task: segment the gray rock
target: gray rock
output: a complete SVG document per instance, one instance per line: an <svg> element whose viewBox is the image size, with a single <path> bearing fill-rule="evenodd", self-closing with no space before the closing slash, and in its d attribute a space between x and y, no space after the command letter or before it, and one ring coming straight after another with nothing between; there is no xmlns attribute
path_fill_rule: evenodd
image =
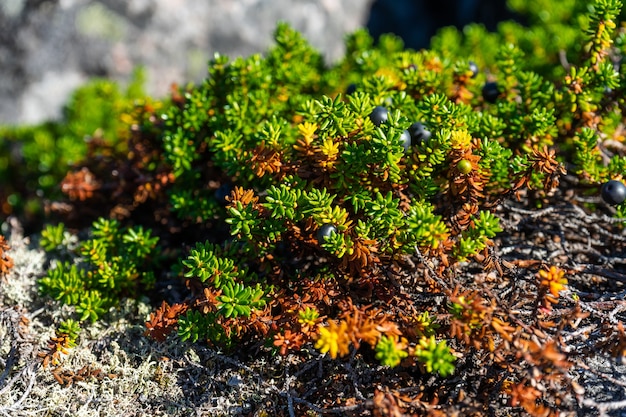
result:
<svg viewBox="0 0 626 417"><path fill-rule="evenodd" d="M135 66L142 65L147 69L147 93L157 96L166 95L172 82L183 83L201 80L205 75L208 61L216 51L234 57L263 51L271 44L273 30L279 20L287 21L324 53L328 60L338 59L343 51L343 35L363 26L368 16L371 0L63 0L1 0L0 5L0 123L33 123L60 117L62 107L72 90L93 76L106 76L123 82L128 80Z"/></svg>

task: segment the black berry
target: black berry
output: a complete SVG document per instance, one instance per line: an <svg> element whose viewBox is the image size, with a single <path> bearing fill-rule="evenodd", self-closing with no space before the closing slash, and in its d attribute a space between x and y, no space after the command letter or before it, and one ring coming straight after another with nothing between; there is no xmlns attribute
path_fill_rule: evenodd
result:
<svg viewBox="0 0 626 417"><path fill-rule="evenodd" d="M231 184L227 183L223 184L216 190L214 195L216 199L219 203L225 205L227 202L225 197L229 196L233 188Z"/></svg>
<svg viewBox="0 0 626 417"><path fill-rule="evenodd" d="M404 130L401 135L400 138L400 143L404 148L406 153L410 147L412 143L412 139L410 134L408 130Z"/></svg>
<svg viewBox="0 0 626 417"><path fill-rule="evenodd" d="M412 144L415 145L428 142L432 135L425 125L420 122L415 122L409 127L408 131L411 137Z"/></svg>
<svg viewBox="0 0 626 417"><path fill-rule="evenodd" d="M369 117L372 122L377 126L379 126L383 123L385 123L388 119L388 111L385 107L381 106L376 106L370 114Z"/></svg>
<svg viewBox="0 0 626 417"><path fill-rule="evenodd" d="M356 84L352 83L350 84L349 84L346 90L346 94L349 95L354 94L352 93L356 92Z"/></svg>
<svg viewBox="0 0 626 417"><path fill-rule="evenodd" d="M473 61L469 61L469 68L472 73L472 74L471 78L475 78L478 74L479 70L478 65Z"/></svg>
<svg viewBox="0 0 626 417"><path fill-rule="evenodd" d="M500 94L500 91L497 83L495 82L486 82L482 89L482 93L484 100L490 103L495 103Z"/></svg>
<svg viewBox="0 0 626 417"><path fill-rule="evenodd" d="M616 205L620 204L626 200L626 187L621 181L615 180L611 180L602 185L601 194L604 201L611 205Z"/></svg>
<svg viewBox="0 0 626 417"><path fill-rule="evenodd" d="M326 238L330 236L332 234L337 233L337 230L335 226L331 224L325 224L320 227L320 228L317 233L317 239L319 244L321 244L325 242Z"/></svg>

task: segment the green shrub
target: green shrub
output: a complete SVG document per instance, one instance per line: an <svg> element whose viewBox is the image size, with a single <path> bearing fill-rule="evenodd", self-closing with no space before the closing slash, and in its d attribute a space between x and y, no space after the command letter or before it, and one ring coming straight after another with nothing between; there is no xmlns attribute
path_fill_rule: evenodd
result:
<svg viewBox="0 0 626 417"><path fill-rule="evenodd" d="M75 305L81 319L97 319L123 295L137 295L138 282L151 283L153 262L156 236L171 247L166 270L185 280L190 292L185 300L170 305L164 301L147 322L147 333L161 341L175 332L182 341L203 341L225 349L271 346L281 354L302 352L313 346L335 359L359 352L372 355L386 366L413 366L446 377L457 371L456 359L471 356L490 369L507 370L506 376L484 380L489 389L509 395L528 412L540 416L575 388L566 374L571 363L560 359L569 350L557 333L585 317L577 307L563 313L558 325L547 319L567 283L564 270L543 265L531 271L533 292L516 293L530 315L513 317L505 288L519 276L508 277L494 251L495 240L503 228L494 209L514 197L531 208L557 204L564 191L560 181L567 172L576 178L576 192L599 194L601 185L611 179L623 180L625 167L623 114L626 70L621 62L625 46L623 28L616 26L622 3L617 0L596 0L591 6L584 2L510 2L512 7L528 16L529 28L507 21L494 34L475 24L461 32L445 28L433 39L431 50L405 51L399 38L383 36L377 46L363 29L347 37L345 59L326 67L319 53L285 23L277 26L274 46L266 54L231 60L219 54L210 62L206 81L178 89L163 103L142 102L130 113L131 129L118 137L127 139L127 154L100 159L86 158L71 173L72 217L112 216L132 226L124 230L114 219L95 222L93 236L79 246L86 265L60 264L39 282L42 291L65 303ZM457 273L467 263L480 264L491 273L480 288ZM625 217L625 202L612 209L598 199L590 208ZM52 249L61 242L62 233L48 228L43 245ZM544 378L550 388L543 394L532 388ZM446 300L436 302L419 294L431 294ZM355 92L344 93L353 84Z"/></svg>
<svg viewBox="0 0 626 417"><path fill-rule="evenodd" d="M144 81L143 71L136 71L133 79L124 92L113 80L96 79L75 91L64 109L62 121L47 122L34 126L0 126L0 198L2 215L16 215L40 226L43 216L42 196L48 199L58 199L62 196L59 185L70 167L75 166L87 158L95 158L102 155L93 152L93 148L97 147L108 154L125 152L129 133L129 117L121 117L126 113L130 113L137 100L143 99L144 95L142 88Z"/></svg>
<svg viewBox="0 0 626 417"><path fill-rule="evenodd" d="M48 270L46 276L39 280L39 290L64 304L74 305L81 321L89 319L94 323L111 308L119 303L121 297L136 297L140 288L144 291L154 285L155 276L151 268L156 264L157 258L154 251L159 237L152 237L150 231L144 231L141 226L125 229L116 220L106 220L101 218L93 224L91 238L83 241L76 252L80 257L81 263L60 262ZM63 235L64 228L62 223L57 227L47 226L44 235ZM44 239L41 243L46 250L58 248L58 239L52 240Z"/></svg>

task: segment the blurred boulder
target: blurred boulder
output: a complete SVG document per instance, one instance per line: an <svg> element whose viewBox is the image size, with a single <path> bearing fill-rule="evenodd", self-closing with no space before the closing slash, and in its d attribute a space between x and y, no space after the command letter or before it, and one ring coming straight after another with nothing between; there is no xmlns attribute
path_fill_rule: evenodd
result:
<svg viewBox="0 0 626 417"><path fill-rule="evenodd" d="M122 81L128 80L135 66L141 65L146 68L148 94L164 96L173 82L183 83L200 80L205 76L207 63L216 51L234 57L264 51L271 43L276 22L283 19L300 31L316 47L323 51L329 61L342 56L344 35L364 25L372 0L66 0L0 0L0 123L32 123L60 117L62 107L72 90L94 76L106 76Z"/></svg>

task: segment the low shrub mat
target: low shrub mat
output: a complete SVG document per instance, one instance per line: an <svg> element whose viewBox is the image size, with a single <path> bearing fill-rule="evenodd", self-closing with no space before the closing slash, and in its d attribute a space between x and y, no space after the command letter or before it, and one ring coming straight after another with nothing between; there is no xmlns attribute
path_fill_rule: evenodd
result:
<svg viewBox="0 0 626 417"><path fill-rule="evenodd" d="M173 86L171 96L160 101L145 96L135 83L124 92L109 81L97 81L77 92L64 121L39 126L0 128L3 213L7 216L1 248L2 295L3 371L0 380L1 413L22 416L44 408L52 415L90 415L95 412L141 415L477 415L609 413L624 407L622 364L626 351L624 312L626 193L624 131L624 27L620 26L621 1L597 0L592 3L513 2L509 5L527 16L529 27L506 21L492 34L479 25L439 31L428 50L406 51L399 39L385 35L376 45L364 30L347 37L345 58L331 65L286 23L277 25L274 46L264 54L233 60L219 54L210 62L207 79L199 85ZM38 231L24 241L20 228ZM52 152L36 152L41 143Z"/></svg>

